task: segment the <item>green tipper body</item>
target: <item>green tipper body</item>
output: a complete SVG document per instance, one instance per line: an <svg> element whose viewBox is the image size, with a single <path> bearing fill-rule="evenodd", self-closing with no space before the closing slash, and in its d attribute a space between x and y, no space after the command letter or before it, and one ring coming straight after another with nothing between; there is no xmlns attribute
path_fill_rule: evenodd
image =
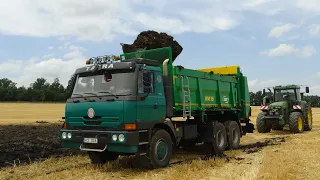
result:
<svg viewBox="0 0 320 180"><path fill-rule="evenodd" d="M74 81L75 89L72 96L67 100L65 111L65 123L60 132L60 137L63 142L63 146L67 148L80 148L84 150L105 150L127 154L143 154L147 149L153 129L164 129L169 132L175 145L178 146L181 139L197 139L197 141L212 141L211 131L206 126L212 126L213 121L224 122L228 120L236 121L241 129L241 136L248 132L253 132L253 125L249 123L250 110L250 103L247 79L240 71L238 66L215 68L210 73L205 70L194 70L172 65L172 55L171 48L161 48L153 50L124 54L120 56L121 61L105 65L93 65L77 69L74 75L91 76L96 78L94 82L98 83L105 81L98 78L100 71L104 73L112 73L112 81L116 88L130 87L130 92L126 93L113 92L108 90L104 92L100 89L96 91L78 92ZM187 101L184 97L186 88L190 94L190 108ZM92 140L86 138L96 138L98 142L88 142ZM184 117L187 118L180 121L175 119ZM102 74L101 78L106 78L106 74Z"/></svg>

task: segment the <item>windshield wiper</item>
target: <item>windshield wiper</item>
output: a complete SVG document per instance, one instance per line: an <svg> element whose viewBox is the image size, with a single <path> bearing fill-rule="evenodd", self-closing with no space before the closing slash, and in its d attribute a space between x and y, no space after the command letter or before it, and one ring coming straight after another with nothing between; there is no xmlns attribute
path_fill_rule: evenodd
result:
<svg viewBox="0 0 320 180"><path fill-rule="evenodd" d="M97 96L99 95L95 93L82 93L85 94L91 94Z"/></svg>
<svg viewBox="0 0 320 180"><path fill-rule="evenodd" d="M81 94L77 93L73 93L72 95L80 95L81 97L85 97Z"/></svg>
<svg viewBox="0 0 320 180"><path fill-rule="evenodd" d="M108 91L101 91L97 93L106 93L111 95L117 98L118 98L118 96Z"/></svg>

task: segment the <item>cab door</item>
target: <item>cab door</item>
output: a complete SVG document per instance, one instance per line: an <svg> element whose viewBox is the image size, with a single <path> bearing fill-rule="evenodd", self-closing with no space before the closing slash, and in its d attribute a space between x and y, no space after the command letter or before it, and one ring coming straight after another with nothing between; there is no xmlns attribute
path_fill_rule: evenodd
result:
<svg viewBox="0 0 320 180"><path fill-rule="evenodd" d="M149 127L148 126L155 121L160 120L158 108L158 98L155 90L154 79L154 72L153 72L149 70L143 70L143 69L139 71L138 84L138 96L143 97L138 99L137 104L137 119L140 123L139 124L145 127Z"/></svg>

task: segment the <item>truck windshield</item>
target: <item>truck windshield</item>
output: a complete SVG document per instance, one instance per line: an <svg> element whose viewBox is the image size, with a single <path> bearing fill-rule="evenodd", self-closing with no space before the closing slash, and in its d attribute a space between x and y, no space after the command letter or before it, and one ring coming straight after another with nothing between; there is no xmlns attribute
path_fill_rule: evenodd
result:
<svg viewBox="0 0 320 180"><path fill-rule="evenodd" d="M274 94L275 102L282 101L284 101L285 100L284 95L288 95L288 99L291 100L297 100L296 96L295 89L282 89L284 90L277 89Z"/></svg>
<svg viewBox="0 0 320 180"><path fill-rule="evenodd" d="M134 94L135 88L135 84L137 83L134 83L135 76L133 72L127 72L125 73L113 73L94 75L89 76L79 75L76 80L72 96L100 96L105 95L109 96L116 95L114 96L123 95L127 95Z"/></svg>

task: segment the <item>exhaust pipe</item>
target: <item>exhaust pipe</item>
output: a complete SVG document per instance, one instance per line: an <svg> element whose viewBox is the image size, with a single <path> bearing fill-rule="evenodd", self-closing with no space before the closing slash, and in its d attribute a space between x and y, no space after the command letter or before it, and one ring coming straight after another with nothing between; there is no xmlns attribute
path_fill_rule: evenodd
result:
<svg viewBox="0 0 320 180"><path fill-rule="evenodd" d="M166 114L167 118L171 118L173 115L173 109L172 88L172 80L168 75L168 65L169 59L166 59L163 63L163 83L165 96L166 102Z"/></svg>

